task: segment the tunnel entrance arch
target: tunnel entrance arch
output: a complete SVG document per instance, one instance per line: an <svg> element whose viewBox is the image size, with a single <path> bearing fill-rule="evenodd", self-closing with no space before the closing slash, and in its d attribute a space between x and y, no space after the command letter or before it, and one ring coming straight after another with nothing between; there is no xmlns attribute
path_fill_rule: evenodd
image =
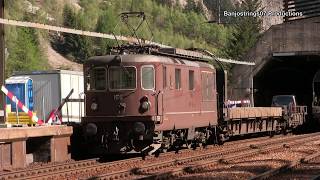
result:
<svg viewBox="0 0 320 180"><path fill-rule="evenodd" d="M320 56L316 55L309 55L305 56L301 55L302 56L273 56L264 66L259 72L255 74L254 79L254 88L256 91L254 95L255 99L255 104L258 106L270 106L271 102L272 96L277 95L286 94L295 95L300 106L301 105L306 105L309 107L308 110L311 114L312 105L314 97L313 96L313 83L315 74L320 70Z"/></svg>

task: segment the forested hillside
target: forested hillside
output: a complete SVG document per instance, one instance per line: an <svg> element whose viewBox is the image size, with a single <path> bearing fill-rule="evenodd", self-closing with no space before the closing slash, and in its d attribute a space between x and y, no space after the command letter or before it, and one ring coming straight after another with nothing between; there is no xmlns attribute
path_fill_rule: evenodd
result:
<svg viewBox="0 0 320 180"><path fill-rule="evenodd" d="M207 49L215 53L220 56L231 57L229 53L224 50L226 46L230 46L230 37L234 36L236 28L232 25L213 24L205 23L209 20L216 18L217 10L217 0L203 0L201 5L198 0L186 0L183 5L176 3L172 0L67 0L17 0L13 1L5 1L5 18L19 20L23 20L73 28L78 29L108 33L114 33L118 35L130 35L127 28L121 23L115 30L114 28L119 21L119 13L126 11L143 11L146 13L148 22L153 35L153 41L179 48L189 48L194 47ZM91 56L106 54L115 43L111 40L61 33L57 33L40 30L6 26L7 66L7 75L9 75L14 71L42 70L51 68L47 62L46 50L43 45L50 42L54 49L65 57L72 61L81 63ZM221 6L222 10L227 9L231 10L236 8L232 0L223 0ZM139 32L139 36L145 39L149 39L152 35L145 25Z"/></svg>

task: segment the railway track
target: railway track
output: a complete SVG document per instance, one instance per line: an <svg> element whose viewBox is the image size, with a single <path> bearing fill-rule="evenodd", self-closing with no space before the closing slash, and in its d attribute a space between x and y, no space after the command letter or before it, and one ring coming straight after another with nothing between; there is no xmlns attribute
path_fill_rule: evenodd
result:
<svg viewBox="0 0 320 180"><path fill-rule="evenodd" d="M106 163L99 163L97 159L91 159L79 161L70 162L53 164L48 163L48 164L37 165L20 170L11 170L8 172L0 172L0 179L31 179L36 178L43 179L47 176L48 177L54 177L59 174L59 172L63 171L68 172L65 174L73 175L75 171L74 172L74 168L85 169L89 168L93 166L97 170L101 168L104 169L116 169L121 166L132 163L133 164L137 163L141 163L141 157L136 157L138 158L133 158L129 159ZM257 140L266 140L271 139L268 137L261 137L259 138L241 140L234 142L228 142L223 146L208 146L208 149L215 149L219 150L221 147L225 148L246 143L256 142ZM161 154L161 157L169 157L175 155L172 151L165 154ZM196 151L187 149L180 152L185 153L193 153ZM283 136L279 136L274 138L271 140L275 140ZM148 161L154 157L147 157ZM67 177L69 176L64 176Z"/></svg>
<svg viewBox="0 0 320 180"><path fill-rule="evenodd" d="M77 161L64 163L52 164L49 163L45 165L37 165L33 167L29 167L25 169L19 170L14 170L7 172L0 173L0 179L14 179L25 178L32 175L40 175L65 169L69 169L77 167L84 167L96 164L98 163L97 159L87 159L89 160Z"/></svg>
<svg viewBox="0 0 320 180"><path fill-rule="evenodd" d="M140 178L144 178L146 179L159 177L166 178L178 176L182 174L194 172L199 170L205 167L238 159L245 157L247 150L247 156L252 156L256 153L260 153L263 151L269 151L274 150L274 144L278 144L277 148L281 148L281 143L302 143L307 138L320 138L320 133L317 133L309 135L293 136L271 138L260 138L243 140L243 141L232 142L223 146L211 146L206 149L196 150L198 151L188 150L183 150L181 154L175 154L171 152L161 155L160 158L148 157L143 162L140 157L117 161L104 163L100 163L95 159L79 161L51 166L41 166L36 169L29 169L4 173L0 173L0 179L65 179L88 178L109 179ZM231 147L237 147L236 151L230 151ZM188 157L174 158L174 157L179 155ZM260 142L258 143L250 146L250 144ZM162 173L157 173L157 171L162 171ZM148 163L150 165L141 165ZM264 140L268 141L260 143ZM123 169L120 172L119 169Z"/></svg>
<svg viewBox="0 0 320 180"><path fill-rule="evenodd" d="M263 153L270 151L277 150L283 148L283 143L292 146L301 144L307 139L320 139L320 133L311 135L304 135L296 137L291 137L283 139L278 140L278 142L273 142L259 143L253 146L240 146L235 150L231 151L230 149L218 152L209 152L204 154L192 156L155 163L139 167L139 168L123 170L121 171L103 174L95 177L95 178L102 179L132 178L151 179L167 179L175 177L178 177L187 173L193 173L201 170L207 167L212 167L222 162L227 163L239 159L247 158L256 154Z"/></svg>
<svg viewBox="0 0 320 180"><path fill-rule="evenodd" d="M320 177L320 152L317 152L297 160L291 161L278 168L267 171L252 178L250 179L253 180L274 179L319 179Z"/></svg>

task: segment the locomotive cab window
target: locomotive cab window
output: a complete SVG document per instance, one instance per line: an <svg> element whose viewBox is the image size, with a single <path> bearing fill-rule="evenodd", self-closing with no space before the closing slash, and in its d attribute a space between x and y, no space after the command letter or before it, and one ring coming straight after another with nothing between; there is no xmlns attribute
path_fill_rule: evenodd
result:
<svg viewBox="0 0 320 180"><path fill-rule="evenodd" d="M110 90L126 90L135 89L136 87L136 68L134 67L120 67L116 66L118 67L110 67L109 70L109 86Z"/></svg>
<svg viewBox="0 0 320 180"><path fill-rule="evenodd" d="M89 78L88 76L89 85L87 89L90 90L105 90L106 88L106 69L102 67L95 67L97 68L93 68L89 74L88 72Z"/></svg>
<svg viewBox="0 0 320 180"><path fill-rule="evenodd" d="M147 90L153 90L155 87L155 78L154 67L152 66L142 66L141 71L141 81L142 89Z"/></svg>

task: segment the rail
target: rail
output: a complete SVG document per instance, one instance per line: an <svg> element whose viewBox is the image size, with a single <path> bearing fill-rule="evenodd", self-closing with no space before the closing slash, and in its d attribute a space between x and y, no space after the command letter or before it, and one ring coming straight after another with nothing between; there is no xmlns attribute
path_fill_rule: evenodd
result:
<svg viewBox="0 0 320 180"><path fill-rule="evenodd" d="M119 170L122 165L127 164L138 164L142 162L141 157L136 157L138 158L134 158L117 161L106 163L96 163L98 159L92 159L73 162L59 163L55 165L50 164L42 164L37 166L29 167L25 169L19 170L13 170L6 172L0 173L0 179L37 179L36 176L40 179L44 179L44 177L50 177L52 178L57 175L65 174L64 178L65 177L69 177L74 175L71 175L76 172L80 173L84 171L90 171L92 168L96 171L107 169L109 173L114 172L114 175L117 176ZM244 144L248 144L253 143L258 141L263 143L266 139L270 142L274 142L279 140L283 137L281 136L270 139L269 137L265 137L257 138L260 140L254 139L248 139L232 142L227 142L223 147L226 149L230 149L235 146L241 146ZM181 154L201 154L202 150L196 151L189 149L184 149L186 150L181 150ZM169 153L161 154L160 158L173 159L170 157L176 156L175 152L167 152ZM208 146L205 151L211 150L216 151L221 147L217 146ZM152 159L157 161L159 159L151 156L147 156L144 162L148 161L149 163ZM101 174L103 174L107 171L105 171Z"/></svg>
<svg viewBox="0 0 320 180"><path fill-rule="evenodd" d="M198 155L194 155L186 158L169 160L169 161L150 164L138 168L127 170L123 170L116 172L108 173L96 176L96 178L105 179L115 179L118 177L136 178L143 179L170 179L182 176L182 175L195 172L200 171L206 168L211 168L220 164L221 163L228 164L234 161L248 158L259 154L276 151L283 151L283 143L289 146L296 146L300 145L308 140L314 140L319 138L319 133L317 133L317 136L311 135L304 135L297 137L292 137L287 139L283 139L277 142L268 142L257 144L256 148L248 147L240 147L237 149L223 151L217 152L212 152L204 154ZM162 171L164 170L170 170L168 171Z"/></svg>

